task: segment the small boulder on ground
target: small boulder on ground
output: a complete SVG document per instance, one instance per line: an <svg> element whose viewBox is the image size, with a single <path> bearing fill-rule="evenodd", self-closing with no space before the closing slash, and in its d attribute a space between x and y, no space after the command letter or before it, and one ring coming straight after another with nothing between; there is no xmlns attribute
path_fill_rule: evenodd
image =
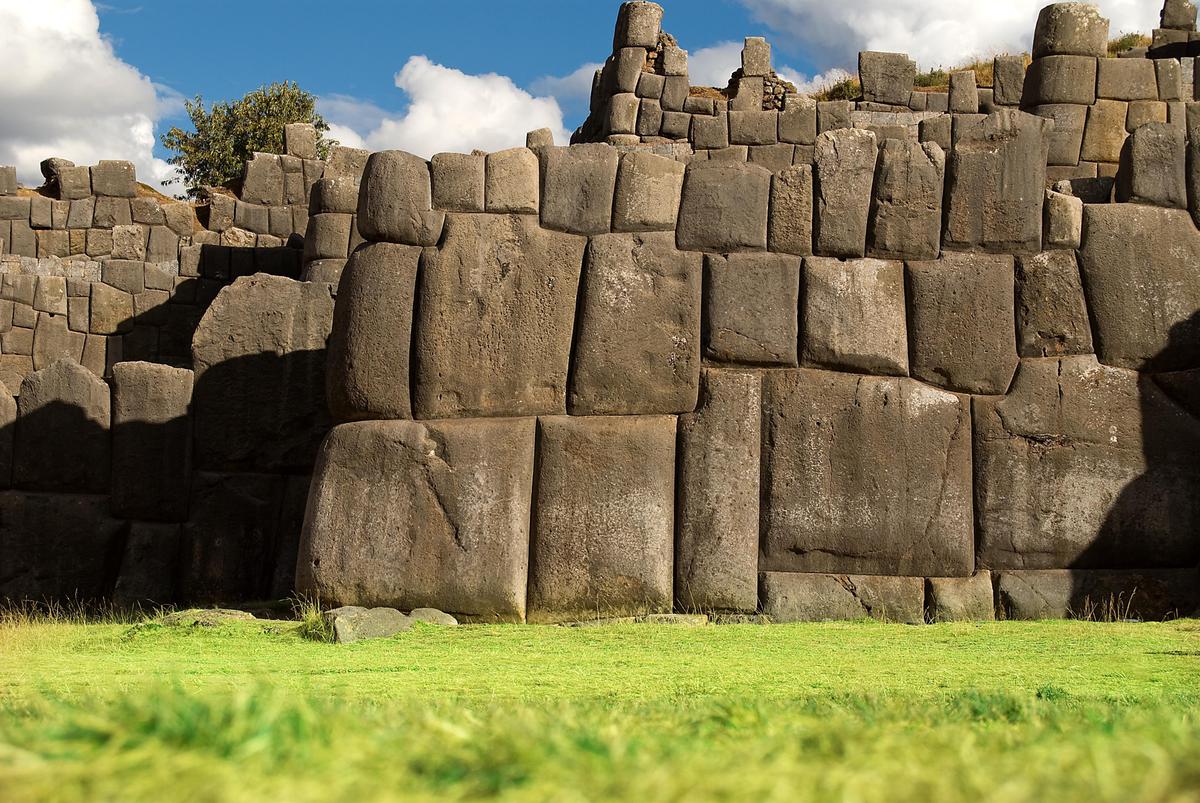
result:
<svg viewBox="0 0 1200 803"><path fill-rule="evenodd" d="M334 640L338 643L350 643L368 639L387 638L408 630L412 627L414 619L392 608L367 608L355 606L347 606L324 612L322 617L334 634Z"/></svg>
<svg viewBox="0 0 1200 803"><path fill-rule="evenodd" d="M457 626L459 623L455 617L440 610L433 608L419 608L411 611L408 617L414 622L419 622L431 625L446 626Z"/></svg>
<svg viewBox="0 0 1200 803"><path fill-rule="evenodd" d="M256 616L246 611L227 609L189 609L168 614L162 618L162 624L171 626L194 627L216 627L230 622L255 620Z"/></svg>

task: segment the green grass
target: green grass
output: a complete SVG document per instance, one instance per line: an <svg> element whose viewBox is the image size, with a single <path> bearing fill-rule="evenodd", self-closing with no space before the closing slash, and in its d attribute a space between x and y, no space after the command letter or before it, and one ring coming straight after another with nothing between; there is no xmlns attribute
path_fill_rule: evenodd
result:
<svg viewBox="0 0 1200 803"><path fill-rule="evenodd" d="M685 628L628 624L582 629L497 626L440 629L423 626L389 640L342 646L306 639L297 623L246 622L208 628L12 621L0 624L0 800L510 800L972 800L1200 801L1200 624L1007 623L913 627L872 623Z"/></svg>

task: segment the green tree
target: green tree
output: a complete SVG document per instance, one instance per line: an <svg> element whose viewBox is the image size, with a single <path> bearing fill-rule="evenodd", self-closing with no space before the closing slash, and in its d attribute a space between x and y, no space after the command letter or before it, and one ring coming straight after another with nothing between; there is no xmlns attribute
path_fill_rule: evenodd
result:
<svg viewBox="0 0 1200 803"><path fill-rule="evenodd" d="M162 136L162 145L176 153L168 161L180 170L181 177L174 181L186 185L187 195L196 197L203 186L229 186L241 178L245 161L255 152L284 153L284 126L293 123L312 123L319 133L318 155L325 159L330 147L336 143L324 137L330 126L315 110L315 97L292 82L282 82L260 88L233 102L218 102L207 108L201 96L185 103L194 132L175 127Z"/></svg>

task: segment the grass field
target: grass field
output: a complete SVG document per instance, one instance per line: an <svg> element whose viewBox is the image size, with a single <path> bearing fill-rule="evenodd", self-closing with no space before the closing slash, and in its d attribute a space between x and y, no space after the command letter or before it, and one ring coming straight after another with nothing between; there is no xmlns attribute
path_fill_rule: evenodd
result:
<svg viewBox="0 0 1200 803"><path fill-rule="evenodd" d="M574 800L1200 801L1200 623L1118 624L1071 622L908 627L875 623L706 627L619 625L583 629L494 626L441 629L423 626L388 640L340 646L303 640L294 623L246 622L211 628L11 621L0 625L0 800L240 801L429 800L437 799Z"/></svg>

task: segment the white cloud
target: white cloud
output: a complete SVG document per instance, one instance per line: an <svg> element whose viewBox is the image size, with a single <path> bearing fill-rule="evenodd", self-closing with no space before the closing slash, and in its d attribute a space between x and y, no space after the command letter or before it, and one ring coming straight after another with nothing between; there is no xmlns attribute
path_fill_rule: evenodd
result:
<svg viewBox="0 0 1200 803"><path fill-rule="evenodd" d="M835 67L824 72L810 77L789 67L781 67L776 71L780 77L796 86L798 92L802 94L815 94L851 76L849 72L841 68Z"/></svg>
<svg viewBox="0 0 1200 803"><path fill-rule="evenodd" d="M561 104L582 101L586 103L590 98L595 72L604 66L600 63L587 63L565 76L546 76L538 79L531 84L530 90L537 95L553 97Z"/></svg>
<svg viewBox="0 0 1200 803"><path fill-rule="evenodd" d="M358 144L371 150L401 149L427 158L437 152L468 152L475 149L494 151L523 145L527 131L547 127L554 131L555 141L565 144L570 135L564 128L562 111L554 97L536 97L521 89L508 77L496 74L472 75L434 63L424 56L412 56L395 77L395 84L410 100L404 113L393 115L382 111L377 105L340 96L321 99L320 109L331 124L333 137L347 144Z"/></svg>
<svg viewBox="0 0 1200 803"><path fill-rule="evenodd" d="M1026 52L1030 47L1037 16L1046 0L1006 0L1002 2L982 2L978 0L856 0L832 4L824 0L740 0L756 17L810 55L810 61L822 66L855 67L859 50L907 52L924 68L956 65L972 58L990 56L999 52ZM1113 34L1136 31L1147 33L1157 25L1161 3L1148 0L1099 0L1100 11L1111 20Z"/></svg>
<svg viewBox="0 0 1200 803"><path fill-rule="evenodd" d="M15 164L22 182L33 187L41 184L40 161L54 155L82 164L93 164L101 159L128 159L136 164L139 180L156 187L175 173L169 164L153 156L156 121L171 110L180 108L179 95L153 83L136 69L120 60L100 31L97 11L91 0L0 0L0 51L8 67L0 84L0 164Z"/></svg>
<svg viewBox="0 0 1200 803"><path fill-rule="evenodd" d="M697 50L689 55L688 67L690 83L696 86L708 86L723 88L727 86L733 72L741 67L741 55L743 43L734 41L724 41L717 44Z"/></svg>

